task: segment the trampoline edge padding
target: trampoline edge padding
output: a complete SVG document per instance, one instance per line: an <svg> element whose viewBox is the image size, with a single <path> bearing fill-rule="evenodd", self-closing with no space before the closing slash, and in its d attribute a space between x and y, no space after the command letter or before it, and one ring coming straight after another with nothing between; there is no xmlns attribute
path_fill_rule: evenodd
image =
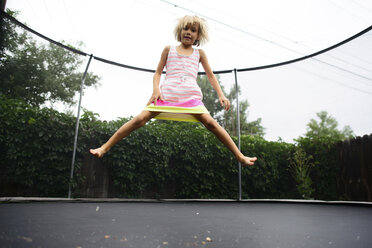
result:
<svg viewBox="0 0 372 248"><path fill-rule="evenodd" d="M76 203L92 202L123 203L153 203L176 202L204 202L217 203L221 202L258 203L283 203L306 204L322 204L345 205L359 205L372 207L372 202L352 201L333 201L313 200L291 199L248 199L244 200L224 199L145 199L123 198L60 198L56 197L52 198L48 197L0 197L0 203L20 203L43 202L53 202Z"/></svg>

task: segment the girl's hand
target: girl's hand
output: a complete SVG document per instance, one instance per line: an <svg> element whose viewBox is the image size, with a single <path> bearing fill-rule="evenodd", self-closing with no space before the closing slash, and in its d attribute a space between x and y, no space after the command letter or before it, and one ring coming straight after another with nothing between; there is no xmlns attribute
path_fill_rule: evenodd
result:
<svg viewBox="0 0 372 248"><path fill-rule="evenodd" d="M159 90L155 90L154 92L153 90L153 93L147 104L147 105L151 105L149 104L154 103L155 107L156 105L158 100L161 99L159 100L164 100L162 96L161 95Z"/></svg>
<svg viewBox="0 0 372 248"><path fill-rule="evenodd" d="M222 107L225 107L223 108L227 111L229 110L231 106L230 102L225 96L221 96L220 98L219 96L219 101Z"/></svg>

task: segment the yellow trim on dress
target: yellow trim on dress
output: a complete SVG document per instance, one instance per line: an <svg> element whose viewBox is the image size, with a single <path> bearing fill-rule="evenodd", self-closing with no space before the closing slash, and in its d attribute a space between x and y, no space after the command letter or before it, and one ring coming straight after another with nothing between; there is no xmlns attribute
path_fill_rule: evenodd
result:
<svg viewBox="0 0 372 248"><path fill-rule="evenodd" d="M195 114L200 114L209 113L205 106L201 105L193 107L189 107L165 106L156 106L153 104L151 104L145 107L144 110L145 110L153 112L160 112L160 114L155 117L155 119L170 120L176 121L193 122L200 122L192 115Z"/></svg>

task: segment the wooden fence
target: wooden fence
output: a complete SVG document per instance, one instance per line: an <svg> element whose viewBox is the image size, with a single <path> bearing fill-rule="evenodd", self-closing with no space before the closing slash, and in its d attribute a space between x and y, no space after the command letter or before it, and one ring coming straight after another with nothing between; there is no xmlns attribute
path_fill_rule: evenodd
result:
<svg viewBox="0 0 372 248"><path fill-rule="evenodd" d="M372 201L372 134L366 135L342 142L338 144L339 152L339 157L340 175L338 181L341 195L345 200L362 201Z"/></svg>

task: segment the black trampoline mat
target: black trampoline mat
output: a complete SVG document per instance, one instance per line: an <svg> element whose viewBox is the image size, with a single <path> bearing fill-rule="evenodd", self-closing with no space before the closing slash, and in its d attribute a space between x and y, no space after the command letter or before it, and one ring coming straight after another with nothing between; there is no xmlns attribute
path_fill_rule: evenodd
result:
<svg viewBox="0 0 372 248"><path fill-rule="evenodd" d="M98 247L135 247L139 248L188 247L219 247L223 248L234 247L250 248L331 247L345 248L372 247L372 208L367 206L360 206L296 203L277 203L229 202L166 202L162 203L126 202L115 203L99 202L80 203L62 202L33 202L31 203L6 203L0 204L0 241L1 247L71 247L75 248Z"/></svg>

